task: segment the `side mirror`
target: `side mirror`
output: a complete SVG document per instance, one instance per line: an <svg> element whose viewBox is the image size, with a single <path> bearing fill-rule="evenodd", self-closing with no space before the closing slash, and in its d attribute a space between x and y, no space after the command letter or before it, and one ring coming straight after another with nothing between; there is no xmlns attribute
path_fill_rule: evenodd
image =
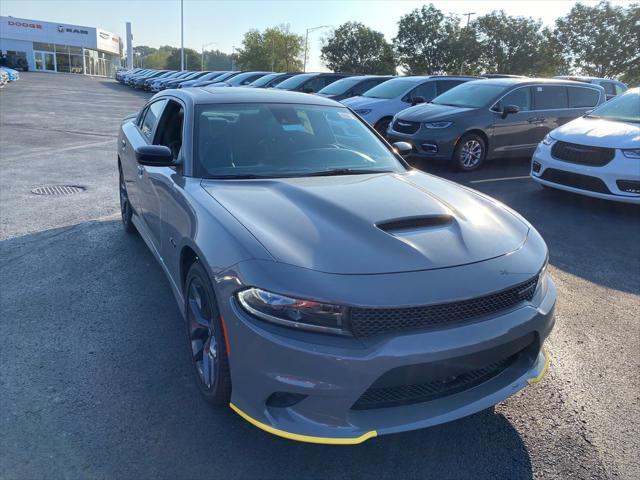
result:
<svg viewBox="0 0 640 480"><path fill-rule="evenodd" d="M135 149L135 156L138 163L147 166L158 166L156 167L170 166L174 165L173 155L169 147L162 145L144 145Z"/></svg>
<svg viewBox="0 0 640 480"><path fill-rule="evenodd" d="M424 97L420 96L416 96L411 98L411 104L414 105L425 103L426 103L426 99Z"/></svg>
<svg viewBox="0 0 640 480"><path fill-rule="evenodd" d="M314 89L310 87L304 87L302 91L304 92L302 93L314 93Z"/></svg>
<svg viewBox="0 0 640 480"><path fill-rule="evenodd" d="M504 106L501 113L502 113L502 118L506 118L509 114L519 113L519 107L515 105L507 105L505 106Z"/></svg>
<svg viewBox="0 0 640 480"><path fill-rule="evenodd" d="M405 156L411 153L413 149L412 145L410 143L401 141L400 142L396 142L392 144L393 147L397 153L403 156Z"/></svg>

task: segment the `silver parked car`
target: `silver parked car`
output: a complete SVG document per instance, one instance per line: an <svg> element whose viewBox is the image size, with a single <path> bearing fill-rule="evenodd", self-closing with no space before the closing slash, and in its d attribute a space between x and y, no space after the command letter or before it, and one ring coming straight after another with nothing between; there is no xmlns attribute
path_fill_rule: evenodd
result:
<svg viewBox="0 0 640 480"><path fill-rule="evenodd" d="M275 435L306 442L354 445L375 436L421 428L450 421L490 407L543 377L549 362L542 345L554 325L555 287L547 272L548 250L542 238L524 218L493 199L445 180L410 168L398 154L409 146L400 143L390 147L370 126L339 103L321 97L285 91L243 88L180 89L155 95L137 115L126 118L120 127L118 157L122 218L126 232L138 231L164 270L184 317L196 382L205 399L212 403L231 406L242 418Z"/></svg>

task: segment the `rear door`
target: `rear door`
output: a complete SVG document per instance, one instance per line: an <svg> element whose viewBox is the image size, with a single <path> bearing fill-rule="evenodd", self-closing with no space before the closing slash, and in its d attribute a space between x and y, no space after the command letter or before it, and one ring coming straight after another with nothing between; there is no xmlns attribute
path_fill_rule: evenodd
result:
<svg viewBox="0 0 640 480"><path fill-rule="evenodd" d="M568 87L563 85L554 85L542 84L533 86L533 94L534 108L536 111L536 127L531 133L531 141L535 144L539 143L547 133L580 115L580 111L576 109L570 109L568 101Z"/></svg>
<svg viewBox="0 0 640 480"><path fill-rule="evenodd" d="M532 88L528 86L514 88L499 100L491 109L493 118L492 127L492 136L489 142L489 147L493 153L499 156L520 156L527 155L534 149L538 142L534 130L538 127L537 123L542 121L539 117L539 112L535 112L533 107ZM514 105L519 108L519 112L510 114L503 118L502 113L503 108L508 105Z"/></svg>

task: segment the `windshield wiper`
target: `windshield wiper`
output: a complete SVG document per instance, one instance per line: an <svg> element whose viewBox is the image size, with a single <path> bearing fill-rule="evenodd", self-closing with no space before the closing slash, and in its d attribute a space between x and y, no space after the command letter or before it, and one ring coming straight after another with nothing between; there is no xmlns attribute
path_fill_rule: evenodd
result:
<svg viewBox="0 0 640 480"><path fill-rule="evenodd" d="M209 179L260 179L275 178L274 176L270 175L245 174L232 174L230 175L215 175L206 178Z"/></svg>
<svg viewBox="0 0 640 480"><path fill-rule="evenodd" d="M320 171L304 173L299 176L328 176L351 175L369 174L382 173L392 173L392 170L372 169L364 169L342 168L335 168L337 169L332 169Z"/></svg>

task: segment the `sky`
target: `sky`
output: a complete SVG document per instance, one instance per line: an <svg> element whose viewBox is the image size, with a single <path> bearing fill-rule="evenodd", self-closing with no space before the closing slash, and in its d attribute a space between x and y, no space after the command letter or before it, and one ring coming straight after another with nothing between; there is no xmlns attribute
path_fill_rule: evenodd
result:
<svg viewBox="0 0 640 480"><path fill-rule="evenodd" d="M397 22L401 16L429 2L406 0L296 0L280 1L258 0L184 0L184 45L201 52L203 44L211 44L206 49L218 49L231 54L233 47L240 47L244 33L250 29L262 29L287 23L291 30L304 36L307 28L326 26L309 34L309 54L308 71L326 70L320 59L322 40L335 28L347 21L358 21L383 33L389 42L397 33ZM132 22L133 44L156 47L167 44L180 47L180 0L0 0L0 15L102 28L125 38L125 22ZM473 11L475 16L502 9L509 15L539 18L545 25L553 25L555 19L568 13L576 2L565 0L438 0L430 2L444 12L460 15ZM629 4L631 1L615 0L616 4ZM582 3L596 3L595 1L583 0Z"/></svg>

